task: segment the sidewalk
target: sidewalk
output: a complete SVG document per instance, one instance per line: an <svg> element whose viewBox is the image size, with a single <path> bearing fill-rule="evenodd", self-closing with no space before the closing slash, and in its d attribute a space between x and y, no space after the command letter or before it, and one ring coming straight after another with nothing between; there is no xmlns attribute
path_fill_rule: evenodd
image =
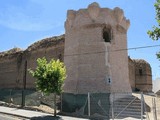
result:
<svg viewBox="0 0 160 120"><path fill-rule="evenodd" d="M27 110L16 108L12 108L0 106L0 113L11 115L15 116L20 117L31 120L90 120L88 119L80 118L65 116L61 116L57 115L57 117L55 117L51 114L50 114L39 112ZM129 118L122 119L125 120L140 120L138 119L133 118L127 117ZM114 120L116 120L115 118Z"/></svg>
<svg viewBox="0 0 160 120"><path fill-rule="evenodd" d="M59 116L59 115L56 117L55 117L51 114L50 114L39 112L26 110L17 108L12 108L0 106L0 113L11 115L13 115L19 117L25 118L31 120L54 120L52 119L57 120L87 120L89 119L77 118L70 117L64 116Z"/></svg>

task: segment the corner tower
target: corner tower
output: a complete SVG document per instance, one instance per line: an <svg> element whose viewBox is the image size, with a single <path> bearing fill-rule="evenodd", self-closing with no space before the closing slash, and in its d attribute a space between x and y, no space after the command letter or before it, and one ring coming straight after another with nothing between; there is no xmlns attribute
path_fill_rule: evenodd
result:
<svg viewBox="0 0 160 120"><path fill-rule="evenodd" d="M131 93L131 88L129 83L128 64L128 55L126 50L127 48L127 31L130 24L129 20L127 20L124 16L123 10L117 7L113 9L106 8L102 8L96 3L91 3L87 9L81 9L77 11L72 10L68 10L67 15L67 19L65 23L65 47L64 60L67 70L67 78L65 82L64 88L64 92L69 93L85 94L89 92L94 93L115 93L119 92L126 93Z"/></svg>

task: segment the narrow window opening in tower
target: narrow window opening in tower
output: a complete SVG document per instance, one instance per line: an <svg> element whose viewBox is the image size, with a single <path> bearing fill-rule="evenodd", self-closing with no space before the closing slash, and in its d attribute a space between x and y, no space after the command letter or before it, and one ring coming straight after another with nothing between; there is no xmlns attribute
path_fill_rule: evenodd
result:
<svg viewBox="0 0 160 120"><path fill-rule="evenodd" d="M139 75L142 76L142 69L139 69Z"/></svg>
<svg viewBox="0 0 160 120"><path fill-rule="evenodd" d="M104 28L103 31L103 38L105 42L111 42L111 34L110 29L106 28Z"/></svg>

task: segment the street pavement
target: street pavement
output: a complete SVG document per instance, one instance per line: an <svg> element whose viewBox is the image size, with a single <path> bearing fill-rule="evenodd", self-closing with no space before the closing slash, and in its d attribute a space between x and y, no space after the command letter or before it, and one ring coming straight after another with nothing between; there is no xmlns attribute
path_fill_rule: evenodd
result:
<svg viewBox="0 0 160 120"><path fill-rule="evenodd" d="M65 116L59 116L59 115L56 117L55 117L51 114L50 114L39 112L27 110L16 108L12 108L1 106L0 107L0 118L5 118L1 120L90 120L88 119L80 118ZM124 120L138 120L140 119L130 118L131 117L123 119ZM8 116L3 116L5 115L10 115L15 116L15 118L17 117L18 119L12 119L12 117ZM6 119L7 117L11 119ZM115 118L114 120L116 120Z"/></svg>
<svg viewBox="0 0 160 120"><path fill-rule="evenodd" d="M23 119L12 115L2 114L0 112L0 120L21 120Z"/></svg>
<svg viewBox="0 0 160 120"><path fill-rule="evenodd" d="M50 114L39 112L27 110L16 108L12 108L1 106L0 107L0 113L4 114L11 115L23 118L26 120L26 119L31 120L89 120L87 119L79 118L64 116L59 116L59 115L56 117L55 117L51 114ZM1 114L0 116L2 116Z"/></svg>

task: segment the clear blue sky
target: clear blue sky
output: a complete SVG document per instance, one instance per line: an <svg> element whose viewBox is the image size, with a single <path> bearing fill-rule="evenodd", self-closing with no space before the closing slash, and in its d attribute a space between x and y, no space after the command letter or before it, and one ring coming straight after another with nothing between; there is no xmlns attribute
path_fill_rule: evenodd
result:
<svg viewBox="0 0 160 120"><path fill-rule="evenodd" d="M101 7L107 7L112 9L115 7L119 7L123 9L125 14L126 18L130 19L131 25L128 31L128 48L135 47L153 45L160 45L160 41L154 42L149 38L146 32L150 29L156 24L155 17L155 13L154 4L155 0L0 0L0 51L8 50L14 47L19 47L25 49L31 44L43 38L58 35L65 33L64 26L64 22L66 18L66 13L68 9L72 9L77 10L81 8L85 8L91 3L95 1L99 3ZM156 58L155 53L160 50L159 46L154 48L143 49L131 50L127 52L131 58L140 58L144 59L150 63L152 68L153 75L153 79L159 76L160 78L160 62Z"/></svg>

